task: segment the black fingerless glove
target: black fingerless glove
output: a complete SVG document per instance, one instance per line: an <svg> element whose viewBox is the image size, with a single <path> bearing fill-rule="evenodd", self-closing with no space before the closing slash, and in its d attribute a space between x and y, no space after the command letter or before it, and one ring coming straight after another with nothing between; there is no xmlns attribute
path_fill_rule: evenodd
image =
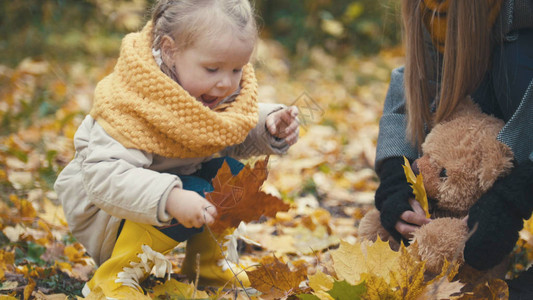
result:
<svg viewBox="0 0 533 300"><path fill-rule="evenodd" d="M378 176L380 179L380 184L375 195L375 202L376 208L380 211L381 223L384 228L389 232L396 241L403 240L405 244L408 244L408 240L404 238L395 228L396 223L398 222L402 213L412 209L408 201L411 196L413 198L412 189L407 182L404 171L402 166L404 162L403 158L394 157L384 160L377 171Z"/></svg>
<svg viewBox="0 0 533 300"><path fill-rule="evenodd" d="M466 262L476 269L483 270L493 267L502 261L504 257L512 251L518 239L518 233L523 227L523 219L529 218L533 210L533 161L528 160L515 167L509 175L496 181L492 187L475 203L469 211L468 226L470 230L477 224L477 229L466 243L464 251L464 257Z"/></svg>

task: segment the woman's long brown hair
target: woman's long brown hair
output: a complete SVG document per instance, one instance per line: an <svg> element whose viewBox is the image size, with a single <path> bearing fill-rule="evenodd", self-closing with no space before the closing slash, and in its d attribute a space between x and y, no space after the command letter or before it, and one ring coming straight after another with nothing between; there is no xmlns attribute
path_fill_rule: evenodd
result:
<svg viewBox="0 0 533 300"><path fill-rule="evenodd" d="M433 72L430 64L441 65L440 58L430 58L424 43L424 18L421 7L422 0L402 0L402 11L406 52L406 59L404 81L406 99L407 119L407 136L413 144L419 147L425 138L425 126L429 127L449 117L460 101L473 92L478 86L490 65L491 43L490 29L494 19L489 20L490 9L489 0L449 0L449 5L446 16L447 22L445 42L441 72L437 66ZM436 113L431 114L429 104L434 96L438 97ZM435 90L430 90L429 80L436 80L437 86ZM430 78L432 72L436 74L436 78Z"/></svg>

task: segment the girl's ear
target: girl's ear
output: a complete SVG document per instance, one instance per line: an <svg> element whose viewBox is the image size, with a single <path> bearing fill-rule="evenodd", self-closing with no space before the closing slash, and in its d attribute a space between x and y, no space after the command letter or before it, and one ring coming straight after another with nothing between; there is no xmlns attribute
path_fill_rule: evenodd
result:
<svg viewBox="0 0 533 300"><path fill-rule="evenodd" d="M167 61L168 58L174 54L175 48L175 41L170 36L166 35L164 35L161 40L161 44L160 48L161 50L161 54L163 61Z"/></svg>

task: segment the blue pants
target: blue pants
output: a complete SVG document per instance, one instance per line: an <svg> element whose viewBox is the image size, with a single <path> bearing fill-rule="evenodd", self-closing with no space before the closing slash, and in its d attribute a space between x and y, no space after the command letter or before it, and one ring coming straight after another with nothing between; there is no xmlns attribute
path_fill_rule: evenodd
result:
<svg viewBox="0 0 533 300"><path fill-rule="evenodd" d="M201 196L205 198L205 193L214 191L214 189L211 183L212 179L214 178L225 160L227 162L233 175L238 174L243 169L244 165L235 159L228 157L222 157L220 158L216 158L202 164L201 168L196 172L190 175L184 176L179 176L183 184L183 189L197 192ZM179 242L182 242L188 239L193 235L202 232L204 228L187 228L182 225L175 219L173 219L170 225L162 227L155 227L157 228L166 235Z"/></svg>

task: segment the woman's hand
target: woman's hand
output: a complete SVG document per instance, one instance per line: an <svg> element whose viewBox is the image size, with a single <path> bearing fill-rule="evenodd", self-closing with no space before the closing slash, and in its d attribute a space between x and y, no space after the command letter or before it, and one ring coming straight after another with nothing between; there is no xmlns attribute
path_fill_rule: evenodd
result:
<svg viewBox="0 0 533 300"><path fill-rule="evenodd" d="M400 215L400 220L396 223L395 228L402 236L408 239L413 238L413 232L421 226L425 224L428 224L431 220L427 218L424 211L419 202L412 198L409 199L409 205L413 208L413 211L408 210L404 212Z"/></svg>
<svg viewBox="0 0 533 300"><path fill-rule="evenodd" d="M167 212L179 222L179 223L188 228L194 227L201 228L204 224L211 225L217 215L216 208L207 200L194 191L185 190L180 188L173 188L170 193L165 207Z"/></svg>
<svg viewBox="0 0 533 300"><path fill-rule="evenodd" d="M299 123L297 118L298 114L298 109L296 106L292 106L274 112L267 116L266 121L266 127L269 133L277 138L284 139L289 145L293 145L298 140L299 130Z"/></svg>

